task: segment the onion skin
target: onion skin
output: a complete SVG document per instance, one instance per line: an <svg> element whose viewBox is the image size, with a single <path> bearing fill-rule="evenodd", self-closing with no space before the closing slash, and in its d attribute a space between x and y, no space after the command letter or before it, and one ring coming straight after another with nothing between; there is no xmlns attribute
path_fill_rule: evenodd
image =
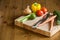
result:
<svg viewBox="0 0 60 40"><path fill-rule="evenodd" d="M22 12L25 14L30 14L32 12L29 6L27 6L27 8Z"/></svg>

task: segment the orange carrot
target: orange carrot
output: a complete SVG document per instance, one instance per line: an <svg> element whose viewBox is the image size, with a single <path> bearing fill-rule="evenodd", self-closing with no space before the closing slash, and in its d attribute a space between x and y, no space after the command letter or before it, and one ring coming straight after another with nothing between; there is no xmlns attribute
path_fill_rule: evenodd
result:
<svg viewBox="0 0 60 40"><path fill-rule="evenodd" d="M49 31L50 30L52 30L54 22L54 19L52 19L50 23Z"/></svg>
<svg viewBox="0 0 60 40"><path fill-rule="evenodd" d="M56 15L54 16L53 16L47 19L47 20L42 23L38 25L38 27L45 24L46 23L54 19L55 17L56 19Z"/></svg>

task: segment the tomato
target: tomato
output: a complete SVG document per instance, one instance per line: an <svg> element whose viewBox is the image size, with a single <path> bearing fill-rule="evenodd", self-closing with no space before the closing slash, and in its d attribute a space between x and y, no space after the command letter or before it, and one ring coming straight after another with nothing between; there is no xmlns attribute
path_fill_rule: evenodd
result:
<svg viewBox="0 0 60 40"><path fill-rule="evenodd" d="M41 9L45 14L47 12L47 8L43 7Z"/></svg>
<svg viewBox="0 0 60 40"><path fill-rule="evenodd" d="M38 16L42 16L43 15L43 11L39 10L37 10L36 15Z"/></svg>

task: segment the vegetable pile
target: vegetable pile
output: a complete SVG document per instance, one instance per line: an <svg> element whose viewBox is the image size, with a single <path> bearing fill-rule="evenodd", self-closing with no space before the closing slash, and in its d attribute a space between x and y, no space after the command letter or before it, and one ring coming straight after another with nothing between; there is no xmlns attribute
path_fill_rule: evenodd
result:
<svg viewBox="0 0 60 40"><path fill-rule="evenodd" d="M42 7L41 4L37 3L33 3L30 7L29 4L26 9L23 11L26 16L19 21L23 22L28 20L32 20L36 18L36 17L40 17L44 15L45 14L46 14L43 19L45 21L41 21L43 22L39 25L42 25L50 21L52 22L53 20L53 23L54 23L53 19L54 21L56 18L56 24L58 24L59 26L60 22L60 11L56 10L54 10L52 15L49 13L46 7ZM48 14L45 13L48 12Z"/></svg>
<svg viewBox="0 0 60 40"><path fill-rule="evenodd" d="M39 17L43 15L47 12L47 8L43 7L40 6L42 5L38 3L34 3L30 6L26 6L28 7L23 11L24 14L28 16L29 15L31 16L27 17L24 17L24 20L23 18L21 22L23 22L27 20L32 20L36 18L37 17Z"/></svg>

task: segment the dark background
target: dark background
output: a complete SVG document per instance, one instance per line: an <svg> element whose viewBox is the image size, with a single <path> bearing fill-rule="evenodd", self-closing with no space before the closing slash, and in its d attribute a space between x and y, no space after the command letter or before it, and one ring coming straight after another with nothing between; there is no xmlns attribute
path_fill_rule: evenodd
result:
<svg viewBox="0 0 60 40"><path fill-rule="evenodd" d="M14 25L14 20L18 17L22 15L22 10L26 8L27 5L31 5L32 3L37 2L41 4L41 5L46 7L47 8L49 12L53 12L54 9L59 10L60 10L60 0L0 0L0 40L60 40L60 32L59 32L54 36L50 38L44 36L36 33L31 32L27 30L20 28L19 27Z"/></svg>

